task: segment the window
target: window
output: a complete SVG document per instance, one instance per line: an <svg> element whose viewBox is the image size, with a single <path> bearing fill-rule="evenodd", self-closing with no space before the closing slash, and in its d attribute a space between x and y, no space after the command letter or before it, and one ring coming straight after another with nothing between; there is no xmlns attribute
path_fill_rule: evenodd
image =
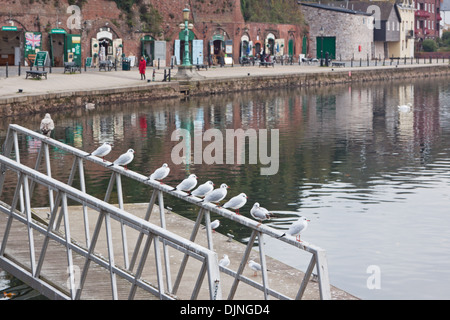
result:
<svg viewBox="0 0 450 320"><path fill-rule="evenodd" d="M390 30L390 26L389 22L386 23L387 27L388 32Z"/></svg>
<svg viewBox="0 0 450 320"><path fill-rule="evenodd" d="M434 13L434 4L432 4L432 11L430 12Z"/></svg>

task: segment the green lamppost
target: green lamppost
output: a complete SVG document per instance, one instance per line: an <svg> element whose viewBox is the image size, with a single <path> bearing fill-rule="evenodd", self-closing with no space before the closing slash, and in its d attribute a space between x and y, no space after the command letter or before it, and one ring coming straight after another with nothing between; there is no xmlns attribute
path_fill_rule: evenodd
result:
<svg viewBox="0 0 450 320"><path fill-rule="evenodd" d="M184 47L185 45L184 52L182 66L190 66L192 65L190 61L189 52L189 25L188 23L190 10L186 7L183 11L184 25L184 31L185 35L184 38L185 42Z"/></svg>

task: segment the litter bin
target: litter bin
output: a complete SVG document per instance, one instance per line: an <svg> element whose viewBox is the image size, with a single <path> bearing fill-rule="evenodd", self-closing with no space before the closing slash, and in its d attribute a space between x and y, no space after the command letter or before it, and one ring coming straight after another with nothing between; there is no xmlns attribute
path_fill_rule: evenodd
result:
<svg viewBox="0 0 450 320"><path fill-rule="evenodd" d="M122 62L122 70L129 71L130 69L130 63L129 59L123 59Z"/></svg>

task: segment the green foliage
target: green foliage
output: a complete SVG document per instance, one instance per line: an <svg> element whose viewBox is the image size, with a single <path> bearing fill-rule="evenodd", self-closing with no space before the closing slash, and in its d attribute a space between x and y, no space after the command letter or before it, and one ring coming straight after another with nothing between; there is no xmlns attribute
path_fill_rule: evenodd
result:
<svg viewBox="0 0 450 320"><path fill-rule="evenodd" d="M444 46L449 47L450 47L450 31L444 31L442 35L442 42Z"/></svg>
<svg viewBox="0 0 450 320"><path fill-rule="evenodd" d="M425 39L422 44L423 50L426 52L435 52L437 49L437 44L434 40L430 39Z"/></svg>
<svg viewBox="0 0 450 320"><path fill-rule="evenodd" d="M142 31L151 33L154 35L158 35L161 31L161 24L163 20L158 10L154 8L151 4L145 4L143 0L110 0L115 2L118 8L126 14L126 21L129 27L133 27L134 25L133 19L134 15L133 7L135 4L138 9L139 19L142 24L141 27Z"/></svg>
<svg viewBox="0 0 450 320"><path fill-rule="evenodd" d="M297 2L297 0L241 0L241 9L245 22L264 22L268 23L291 24L304 25L305 23L303 15Z"/></svg>

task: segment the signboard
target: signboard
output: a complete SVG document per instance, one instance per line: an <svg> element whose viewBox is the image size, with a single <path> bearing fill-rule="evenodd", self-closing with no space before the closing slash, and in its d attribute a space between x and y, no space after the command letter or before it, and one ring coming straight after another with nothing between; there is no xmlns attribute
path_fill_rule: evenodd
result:
<svg viewBox="0 0 450 320"><path fill-rule="evenodd" d="M18 31L18 30L17 26L2 26L2 31Z"/></svg>
<svg viewBox="0 0 450 320"><path fill-rule="evenodd" d="M34 62L34 66L39 67L43 67L48 65L48 52L46 51L40 51L38 52L37 53Z"/></svg>
<svg viewBox="0 0 450 320"><path fill-rule="evenodd" d="M63 29L51 29L50 33L55 34L66 34L66 31Z"/></svg>
<svg viewBox="0 0 450 320"><path fill-rule="evenodd" d="M27 59L31 61L34 61L37 51L38 53L41 49L42 43L42 34L39 32L25 32L25 49L24 47L25 55L25 59Z"/></svg>
<svg viewBox="0 0 450 320"><path fill-rule="evenodd" d="M92 57L87 57L86 59L85 66L87 67L91 67L92 65Z"/></svg>

